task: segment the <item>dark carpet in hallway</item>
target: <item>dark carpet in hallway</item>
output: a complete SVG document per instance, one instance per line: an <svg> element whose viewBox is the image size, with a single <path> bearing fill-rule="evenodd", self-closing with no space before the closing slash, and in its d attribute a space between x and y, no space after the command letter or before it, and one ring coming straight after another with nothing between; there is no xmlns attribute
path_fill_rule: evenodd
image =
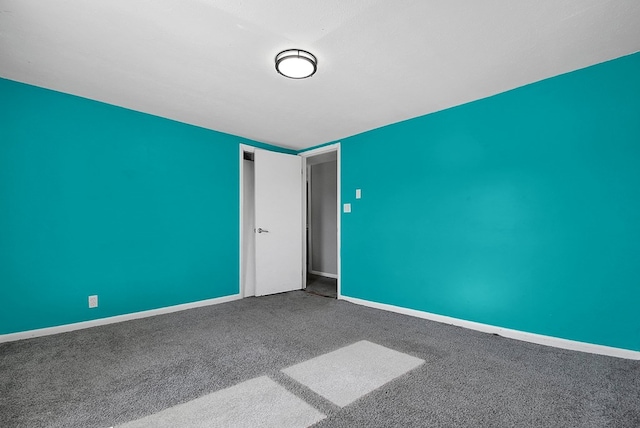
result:
<svg viewBox="0 0 640 428"><path fill-rule="evenodd" d="M319 295L324 297L337 298L337 279L331 278L310 274L307 274L307 280L306 291L313 294Z"/></svg>

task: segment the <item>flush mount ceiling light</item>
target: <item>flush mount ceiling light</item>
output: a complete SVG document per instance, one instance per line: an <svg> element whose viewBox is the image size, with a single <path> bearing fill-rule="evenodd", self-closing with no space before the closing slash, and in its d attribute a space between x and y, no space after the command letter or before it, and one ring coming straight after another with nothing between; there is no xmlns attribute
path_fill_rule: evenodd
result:
<svg viewBox="0 0 640 428"><path fill-rule="evenodd" d="M309 52L298 49L290 49L280 52L275 59L275 65L277 72L286 77L294 79L303 79L311 76L317 71L317 58Z"/></svg>

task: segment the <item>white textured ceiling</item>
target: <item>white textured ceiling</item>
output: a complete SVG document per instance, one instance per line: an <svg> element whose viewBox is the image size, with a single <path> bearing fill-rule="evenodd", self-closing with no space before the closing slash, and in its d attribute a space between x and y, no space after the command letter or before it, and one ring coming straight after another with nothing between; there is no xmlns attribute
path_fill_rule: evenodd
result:
<svg viewBox="0 0 640 428"><path fill-rule="evenodd" d="M640 47L640 0L229 0L0 0L0 76L268 143L296 149L305 148L512 89L525 84L639 51ZM311 50L319 59L318 71L312 78L300 81L287 79L274 72L274 56L287 47Z"/></svg>

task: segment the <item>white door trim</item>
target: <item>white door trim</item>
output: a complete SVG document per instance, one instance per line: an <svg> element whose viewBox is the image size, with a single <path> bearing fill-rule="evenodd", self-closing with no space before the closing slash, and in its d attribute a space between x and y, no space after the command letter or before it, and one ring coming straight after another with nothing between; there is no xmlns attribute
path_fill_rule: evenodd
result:
<svg viewBox="0 0 640 428"><path fill-rule="evenodd" d="M303 206L304 204L303 218L303 289L306 289L307 279L308 272L314 273L310 268L313 255L312 221L311 200L312 196L310 193L313 179L313 175L311 171L311 167L307 165L307 161L306 157L303 157L303 168L304 174L302 179L303 181Z"/></svg>
<svg viewBox="0 0 640 428"><path fill-rule="evenodd" d="M243 257L243 221L244 209L245 209L243 201L244 195L244 152L255 153L255 147L240 143L239 148L239 224L239 295L243 297L247 297L245 294L245 285L243 282L243 274L245 261Z"/></svg>
<svg viewBox="0 0 640 428"><path fill-rule="evenodd" d="M337 298L341 300L341 206L341 159L340 142L324 146L298 154L303 158L303 173L302 182L304 190L303 204L303 257L302 261L303 273L303 286L306 287L307 273L307 268L306 264L307 256L307 236L306 229L307 207L307 158L321 154L336 151L337 153L337 245Z"/></svg>

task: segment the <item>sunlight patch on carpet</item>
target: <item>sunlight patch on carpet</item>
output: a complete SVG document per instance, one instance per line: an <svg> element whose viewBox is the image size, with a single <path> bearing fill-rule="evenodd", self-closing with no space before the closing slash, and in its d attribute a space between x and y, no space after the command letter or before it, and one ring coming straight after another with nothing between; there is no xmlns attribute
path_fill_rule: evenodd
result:
<svg viewBox="0 0 640 428"><path fill-rule="evenodd" d="M119 428L168 427L174 428L227 427L251 427L298 428L307 427L324 419L324 415L266 376L262 376L167 409L146 417L120 425Z"/></svg>
<svg viewBox="0 0 640 428"><path fill-rule="evenodd" d="M337 405L343 407L424 363L424 360L366 341L361 341L282 370L287 375Z"/></svg>

